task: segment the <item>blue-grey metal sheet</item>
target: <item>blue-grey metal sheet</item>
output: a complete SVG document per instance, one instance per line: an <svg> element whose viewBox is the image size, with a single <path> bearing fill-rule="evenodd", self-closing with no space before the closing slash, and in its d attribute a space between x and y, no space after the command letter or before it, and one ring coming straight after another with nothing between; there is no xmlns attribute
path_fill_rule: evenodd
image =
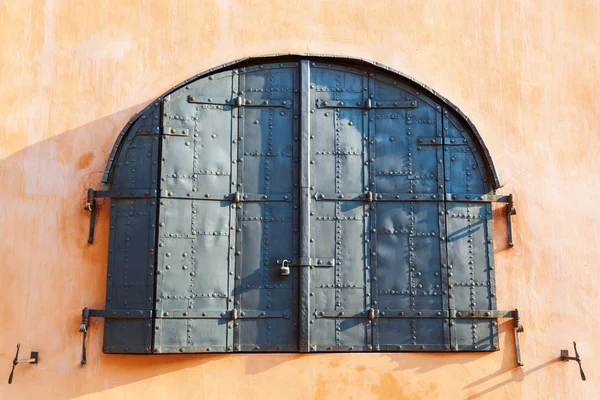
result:
<svg viewBox="0 0 600 400"><path fill-rule="evenodd" d="M277 259L297 257L296 218L294 193L297 189L294 164L294 138L297 134L297 69L295 64L274 64L228 71L193 82L168 97L165 102L160 211L155 343L155 352L289 351L297 349L297 311L298 297L296 272L289 276L281 276Z"/></svg>
<svg viewBox="0 0 600 400"><path fill-rule="evenodd" d="M275 63L246 65L189 80L147 108L129 128L136 134L125 136L114 161L113 189L158 189L158 199L113 199L111 247L107 309L153 309L155 321L108 319L104 351L116 352L188 352L271 351L401 351L497 350L497 320L468 318L467 312L495 310L491 204L468 200L489 193L495 182L470 125L442 106L447 103L403 78L377 69L301 59ZM289 275L280 274L281 260L296 260Z"/></svg>
<svg viewBox="0 0 600 400"><path fill-rule="evenodd" d="M152 310L154 302L154 277L155 227L157 210L155 198L150 199L110 199L110 229L107 286L106 308L120 310ZM124 150L120 152L116 160L117 169L112 179L112 189L125 193L129 190L156 190L158 171L158 130L160 107L155 101L140 113L140 117L129 129L130 133L127 137ZM105 319L103 352L108 353L147 353L151 351L152 339L152 320L144 318L138 319Z"/></svg>
<svg viewBox="0 0 600 400"><path fill-rule="evenodd" d="M468 312L478 310L496 310L492 221L492 210L491 203L470 203L462 201L448 201L446 205L447 212L448 236L447 246L448 250L449 285L449 306L452 313L451 327L452 349L465 351L494 350L499 349L497 319L463 319ZM451 199L458 194L463 200L467 195L475 199L477 194L488 192L490 186L481 155L476 150L475 145L463 126L449 113L444 110L445 142L444 150L445 170L447 178L446 188L447 198Z"/></svg>
<svg viewBox="0 0 600 400"><path fill-rule="evenodd" d="M496 310L492 235L492 209L490 203L472 203L452 202L447 204L448 236L448 254L449 270L450 300L451 310L454 310L451 329L452 345L455 350L495 350L499 349L498 338L497 319L460 319L466 317L469 312L477 310Z"/></svg>
<svg viewBox="0 0 600 400"><path fill-rule="evenodd" d="M311 193L317 200L312 202L310 210L311 224L311 256L319 261L332 260L334 265L327 267L316 266L310 270L311 321L310 326L310 351L365 351L371 349L371 323L363 313L371 304L367 295L370 289L366 272L366 250L364 244L365 231L368 223L365 204L361 201L343 201L351 197L349 193L361 193L368 180L368 175L364 163L368 158L366 138L367 129L362 108L330 108L316 107L322 101L343 101L349 104L361 104L366 100L368 92L363 89L366 79L360 71L312 62L310 74L310 157ZM318 200L319 193L328 194L335 199ZM321 318L321 312L327 315Z"/></svg>

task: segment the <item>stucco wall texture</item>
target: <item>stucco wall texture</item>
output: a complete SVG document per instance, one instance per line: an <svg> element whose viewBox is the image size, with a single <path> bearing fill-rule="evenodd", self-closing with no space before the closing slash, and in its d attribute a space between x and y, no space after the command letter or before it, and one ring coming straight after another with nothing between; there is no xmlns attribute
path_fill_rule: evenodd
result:
<svg viewBox="0 0 600 400"><path fill-rule="evenodd" d="M230 0L208 1L0 1L0 241L0 376L0 399L126 399L139 398L218 399L437 399L591 399L600 397L600 314L594 312L600 302L599 246L600 146L597 124L600 119L600 2L594 1L250 1ZM500 352L478 354L291 354L128 356L102 354L102 319L91 321L87 366L81 367L80 308L103 308L107 261L108 203L100 210L95 245L86 244L89 216L82 208L87 187L100 188L100 177L117 134L131 116L164 91L195 73L242 57L285 52L325 53L367 58L395 68L427 84L458 105L474 121L490 151L504 187L498 193L515 195L518 214L514 218L515 248L507 248L504 212L498 208L494 218L498 308L519 308L525 328L521 343L524 367L516 368L511 320L501 320ZM32 350L40 351L40 365L18 365L13 385L6 384L17 341L25 357ZM572 350L572 341L577 340L588 380L582 383L575 363L557 361L561 348Z"/></svg>

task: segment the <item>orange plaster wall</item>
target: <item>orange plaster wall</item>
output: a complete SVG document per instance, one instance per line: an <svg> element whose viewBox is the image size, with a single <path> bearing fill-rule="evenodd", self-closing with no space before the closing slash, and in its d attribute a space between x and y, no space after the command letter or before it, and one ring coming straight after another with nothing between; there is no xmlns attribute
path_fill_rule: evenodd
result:
<svg viewBox="0 0 600 400"><path fill-rule="evenodd" d="M600 195L600 144L597 125L600 120L600 3L592 0L552 1L234 1L130 1L0 0L0 249L0 399L139 398L220 399L388 399L496 399L593 399L600 393L600 313L599 238L600 214L595 204ZM108 209L100 210L95 245L87 245L88 216L82 209L86 187L100 187L99 180L116 135L131 115L171 86L200 71L241 57L280 52L304 52L349 55L378 61L422 81L455 102L474 122L491 152L506 193L516 195L515 248L506 248L506 226L499 210L495 216L498 308L520 308L525 329L521 343L524 368L515 367L511 321L501 323L501 351L489 354L371 354L123 356L101 354L102 320L92 321L87 367L80 366L81 336L78 332L81 307L103 308L106 276ZM18 367L13 385L6 384L16 343L22 343L22 356L40 350L40 365ZM558 363L559 350L570 347L577 340L589 381L581 382L576 365Z"/></svg>

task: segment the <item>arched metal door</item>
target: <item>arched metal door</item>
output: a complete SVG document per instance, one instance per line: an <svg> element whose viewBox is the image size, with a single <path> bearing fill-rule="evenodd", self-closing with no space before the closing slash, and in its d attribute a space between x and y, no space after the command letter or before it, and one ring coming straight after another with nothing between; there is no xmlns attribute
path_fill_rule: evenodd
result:
<svg viewBox="0 0 600 400"><path fill-rule="evenodd" d="M127 151L117 145L110 162L113 190L130 190L130 199L113 199L109 277L109 294L118 319L106 321L105 352L395 351L498 350L493 260L491 201L498 183L486 151L471 124L444 99L399 74L359 61L343 63L331 58L292 56L263 62L247 61L190 79L154 102L129 129L136 132L125 140ZM150 252L135 230L155 231L157 236L148 238ZM151 272L136 267L129 260L138 253ZM131 283L132 274L146 279Z"/></svg>

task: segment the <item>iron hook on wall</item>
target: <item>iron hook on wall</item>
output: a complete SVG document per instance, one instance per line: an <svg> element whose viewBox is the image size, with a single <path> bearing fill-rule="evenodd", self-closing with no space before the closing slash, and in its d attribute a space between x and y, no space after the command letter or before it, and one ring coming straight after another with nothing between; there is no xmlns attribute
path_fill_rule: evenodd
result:
<svg viewBox="0 0 600 400"><path fill-rule="evenodd" d="M575 357L570 357L569 354L569 350L561 350L560 356L560 360L564 362L569 362L567 361L573 360L577 361L579 366L581 378L584 382L586 379L586 377L583 371L581 364L581 358L577 350L576 343L574 340L573 343L575 353Z"/></svg>
<svg viewBox="0 0 600 400"><path fill-rule="evenodd" d="M20 348L20 344L17 344L17 349L12 368L10 375L9 374L8 384L12 384L15 368L17 365L27 363L33 364L37 364L39 360L39 352L36 352L32 351L29 359L23 359L19 360L18 357Z"/></svg>

